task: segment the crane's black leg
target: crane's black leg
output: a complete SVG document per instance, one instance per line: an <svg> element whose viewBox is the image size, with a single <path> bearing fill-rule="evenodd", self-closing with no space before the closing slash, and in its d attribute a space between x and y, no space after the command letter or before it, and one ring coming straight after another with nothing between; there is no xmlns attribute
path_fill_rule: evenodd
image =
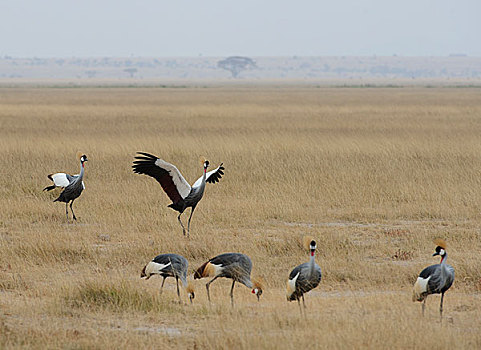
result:
<svg viewBox="0 0 481 350"><path fill-rule="evenodd" d="M163 276L163 278L161 286L160 294L162 294L163 288L165 281L166 277Z"/></svg>
<svg viewBox="0 0 481 350"><path fill-rule="evenodd" d="M303 293L302 296L303 305L304 309L306 309L304 297Z"/></svg>
<svg viewBox="0 0 481 350"><path fill-rule="evenodd" d="M191 211L188 222L188 227L187 231L188 233L188 237L190 234L190 224L193 213L195 209L195 206L193 206L191 210Z"/></svg>
<svg viewBox="0 0 481 350"><path fill-rule="evenodd" d="M66 213L67 223L68 221L68 203L66 203Z"/></svg>
<svg viewBox="0 0 481 350"><path fill-rule="evenodd" d="M231 300L231 304L232 308L234 306L233 293L235 282L235 280L233 280L233 281L230 293Z"/></svg>
<svg viewBox="0 0 481 350"><path fill-rule="evenodd" d="M214 277L211 281L209 281L206 285L207 292L208 298L209 303L211 301L210 297L209 288L210 284L218 278L218 276Z"/></svg>
<svg viewBox="0 0 481 350"><path fill-rule="evenodd" d="M427 299L426 297L423 301L422 306L422 314L424 318L425 311L425 307L426 299Z"/></svg>
<svg viewBox="0 0 481 350"><path fill-rule="evenodd" d="M70 203L70 208L72 212L73 218L74 220L78 220L77 219L75 215L72 207L74 201L73 199Z"/></svg>
<svg viewBox="0 0 481 350"><path fill-rule="evenodd" d="M179 298L179 302L181 302L179 287L178 278L176 275L176 279L177 293Z"/></svg>
<svg viewBox="0 0 481 350"><path fill-rule="evenodd" d="M442 317L443 307L443 303L444 293L443 291L441 295L440 308L440 313L441 323L442 321Z"/></svg>
<svg viewBox="0 0 481 350"><path fill-rule="evenodd" d="M185 237L185 228L181 220L181 214L182 214L181 212L178 216L178 220L183 230L183 234Z"/></svg>

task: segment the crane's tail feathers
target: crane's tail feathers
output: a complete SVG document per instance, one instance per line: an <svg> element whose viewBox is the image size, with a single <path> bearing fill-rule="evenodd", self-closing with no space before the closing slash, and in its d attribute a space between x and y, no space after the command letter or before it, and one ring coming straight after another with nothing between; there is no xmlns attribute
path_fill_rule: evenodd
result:
<svg viewBox="0 0 481 350"><path fill-rule="evenodd" d="M49 191L54 189L57 187L54 185L50 185L52 186L48 186L43 189L43 191Z"/></svg>
<svg viewBox="0 0 481 350"><path fill-rule="evenodd" d="M443 249L446 249L447 245L446 241L444 239L438 238L434 240L434 242L435 244Z"/></svg>
<svg viewBox="0 0 481 350"><path fill-rule="evenodd" d="M312 236L304 236L303 239L303 247L307 250L311 249L310 248L310 243L315 240L314 239Z"/></svg>
<svg viewBox="0 0 481 350"><path fill-rule="evenodd" d="M185 202L182 200L177 201L179 202L169 204L168 207L169 207L175 210L180 212L184 209L185 205Z"/></svg>

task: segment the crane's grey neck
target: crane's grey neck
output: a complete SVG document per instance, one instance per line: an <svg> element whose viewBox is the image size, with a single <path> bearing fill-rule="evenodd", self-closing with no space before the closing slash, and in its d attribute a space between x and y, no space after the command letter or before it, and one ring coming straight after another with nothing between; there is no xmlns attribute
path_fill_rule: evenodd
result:
<svg viewBox="0 0 481 350"><path fill-rule="evenodd" d="M247 278L241 280L238 282L240 282L245 285L245 286L249 288L253 288L253 284L251 280Z"/></svg>
<svg viewBox="0 0 481 350"><path fill-rule="evenodd" d="M84 174L84 165L81 161L80 168L79 180L80 179L82 179Z"/></svg>
<svg viewBox="0 0 481 350"><path fill-rule="evenodd" d="M199 190L203 192L204 189L206 184L206 168L203 168L203 172L202 179L201 183L199 187Z"/></svg>
<svg viewBox="0 0 481 350"><path fill-rule="evenodd" d="M446 251L442 257L441 255L441 260L440 264L445 265L446 265L447 254Z"/></svg>
<svg viewBox="0 0 481 350"><path fill-rule="evenodd" d="M309 264L309 270L311 274L314 273L315 267L315 253L313 254L311 254Z"/></svg>
<svg viewBox="0 0 481 350"><path fill-rule="evenodd" d="M180 278L184 288L188 287L187 286L187 281L186 276L182 275Z"/></svg>

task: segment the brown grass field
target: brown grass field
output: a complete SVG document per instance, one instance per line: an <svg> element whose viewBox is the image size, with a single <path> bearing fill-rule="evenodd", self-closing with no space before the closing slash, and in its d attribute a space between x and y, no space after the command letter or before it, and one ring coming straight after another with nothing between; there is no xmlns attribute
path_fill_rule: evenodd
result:
<svg viewBox="0 0 481 350"><path fill-rule="evenodd" d="M405 348L420 349L481 348L481 90L474 88L321 88L293 86L174 88L37 88L27 86L0 88L0 348L127 349L155 348L224 349ZM174 281L168 279L162 295L158 295L161 279L140 280L141 268L158 253L175 252L188 258L191 271L213 255L231 251L247 253L255 264L253 274L264 278L266 288L260 302L241 284L235 290L236 306L231 309L229 296L230 280L217 280L211 287L213 303L208 304L203 280L195 280L196 296L193 305L178 302ZM201 175L200 155L208 158L214 166L224 161L226 174L219 184L207 185L206 193L193 215L190 239L184 237L168 199L154 179L134 174L130 169L136 151L148 151L176 164L190 183ZM411 302L412 285L421 269L440 260L432 256L436 236L448 240L448 261L456 270L456 282L446 294L443 323L439 318L439 295L428 297L426 317L422 317L420 303ZM309 259L301 240L308 234L318 241L317 261L324 273L320 286L306 295L307 317L301 317L297 304L285 301L285 283L291 268ZM73 205L79 221L67 223L63 204L51 202L59 194L42 192L49 173L63 171L75 174L80 170L76 155L79 150L88 155L84 193Z"/></svg>

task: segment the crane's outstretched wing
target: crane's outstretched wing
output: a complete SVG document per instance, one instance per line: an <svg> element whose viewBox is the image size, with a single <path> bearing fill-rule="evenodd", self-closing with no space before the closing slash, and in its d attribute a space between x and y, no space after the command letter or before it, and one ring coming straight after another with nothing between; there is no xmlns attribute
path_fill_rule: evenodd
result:
<svg viewBox="0 0 481 350"><path fill-rule="evenodd" d="M163 189L172 201L174 203L181 201L187 197L191 191L191 187L176 167L169 163L150 154L142 152L136 152L138 153L132 166L135 173L151 176L159 182Z"/></svg>
<svg viewBox="0 0 481 350"><path fill-rule="evenodd" d="M210 183L214 183L219 182L219 181L224 173L225 168L223 167L223 163L221 163L220 166L213 170L206 173L206 182ZM202 175L200 178L196 180L196 181L192 187L199 187L202 181Z"/></svg>
<svg viewBox="0 0 481 350"><path fill-rule="evenodd" d="M53 181L54 185L45 187L44 192L45 190L49 191L57 187L67 187L75 178L76 177L65 173L56 173L54 174L49 174L48 177L51 181Z"/></svg>

